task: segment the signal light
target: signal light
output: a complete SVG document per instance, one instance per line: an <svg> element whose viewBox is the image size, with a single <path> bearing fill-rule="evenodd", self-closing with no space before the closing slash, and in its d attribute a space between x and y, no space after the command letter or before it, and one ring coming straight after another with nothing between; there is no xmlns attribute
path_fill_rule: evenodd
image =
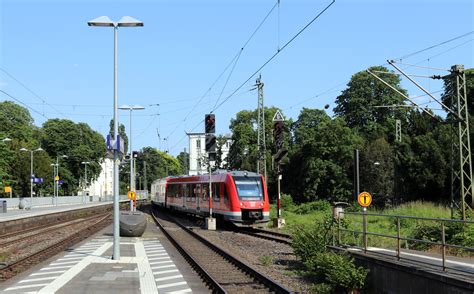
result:
<svg viewBox="0 0 474 294"><path fill-rule="evenodd" d="M216 151L216 136L212 134L207 134L205 138L206 144L205 143L205 148L206 152L213 153L217 152Z"/></svg>
<svg viewBox="0 0 474 294"><path fill-rule="evenodd" d="M273 132L275 146L277 150L279 150L283 148L284 138L284 122L282 121L277 121L274 123L274 127Z"/></svg>
<svg viewBox="0 0 474 294"><path fill-rule="evenodd" d="M213 114L206 114L205 117L205 133L207 134L211 133L215 133L215 115Z"/></svg>

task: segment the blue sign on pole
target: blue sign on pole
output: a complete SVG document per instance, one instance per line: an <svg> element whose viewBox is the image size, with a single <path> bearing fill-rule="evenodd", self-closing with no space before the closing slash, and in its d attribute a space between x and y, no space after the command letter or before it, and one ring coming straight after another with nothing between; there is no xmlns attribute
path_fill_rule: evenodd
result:
<svg viewBox="0 0 474 294"><path fill-rule="evenodd" d="M62 185L64 183L63 180L59 180L57 181L58 185Z"/></svg>
<svg viewBox="0 0 474 294"><path fill-rule="evenodd" d="M43 183L44 181L44 179L42 178L35 178L37 177L33 178L33 182L36 183Z"/></svg>

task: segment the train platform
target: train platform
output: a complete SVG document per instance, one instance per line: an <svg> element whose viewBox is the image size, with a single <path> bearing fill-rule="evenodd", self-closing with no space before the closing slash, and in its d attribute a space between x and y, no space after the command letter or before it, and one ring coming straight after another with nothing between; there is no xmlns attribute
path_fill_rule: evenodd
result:
<svg viewBox="0 0 474 294"><path fill-rule="evenodd" d="M142 237L122 237L120 242L121 254L120 260L112 260L113 243L112 226L106 228L85 241L42 263L0 284L0 292L8 294L21 293L63 293L68 294L79 293L209 293L209 290L180 254L152 222L148 219L147 229Z"/></svg>
<svg viewBox="0 0 474 294"><path fill-rule="evenodd" d="M52 206L43 206L33 207L29 209L15 209L9 210L5 213L0 213L0 223L3 222L33 217L39 216L56 213L71 211L86 208L99 207L101 206L112 205L112 202L93 202L95 203L77 204L66 205ZM126 201L120 201L123 202L128 202Z"/></svg>

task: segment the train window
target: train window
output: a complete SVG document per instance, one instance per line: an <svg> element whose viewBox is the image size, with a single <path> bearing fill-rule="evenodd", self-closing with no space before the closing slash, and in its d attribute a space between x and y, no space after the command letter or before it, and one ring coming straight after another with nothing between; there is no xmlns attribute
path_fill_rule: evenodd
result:
<svg viewBox="0 0 474 294"><path fill-rule="evenodd" d="M256 177L234 177L234 179L238 194L240 199L245 200L263 200L263 192L261 179Z"/></svg>
<svg viewBox="0 0 474 294"><path fill-rule="evenodd" d="M213 201L220 202L220 185L219 183L215 183L211 185L213 186L213 188L212 193L213 191Z"/></svg>
<svg viewBox="0 0 474 294"><path fill-rule="evenodd" d="M224 203L228 203L228 195L225 183L221 185L223 186L223 191Z"/></svg>
<svg viewBox="0 0 474 294"><path fill-rule="evenodd" d="M204 200L208 200L209 198L209 192L208 185L202 185L202 197Z"/></svg>

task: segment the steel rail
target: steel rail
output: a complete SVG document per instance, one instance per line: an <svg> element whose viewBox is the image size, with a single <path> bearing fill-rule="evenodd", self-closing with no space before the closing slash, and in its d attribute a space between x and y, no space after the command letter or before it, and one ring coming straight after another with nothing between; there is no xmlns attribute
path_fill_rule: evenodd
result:
<svg viewBox="0 0 474 294"><path fill-rule="evenodd" d="M152 211L150 213L153 219L160 229L165 235L168 239L191 265L192 268L197 271L198 274L204 279L206 283L211 289L213 293L228 293L217 281L215 281L212 277L205 269L201 267L195 259L170 235L159 221Z"/></svg>
<svg viewBox="0 0 474 294"><path fill-rule="evenodd" d="M17 237L16 239L4 241L0 241L0 247L2 247L10 245L30 238L57 230L82 222L88 221L97 218L97 216L92 216L84 218L79 218L65 222L65 223L56 224L52 225L50 224L32 229L23 230L18 232L13 232L8 234L7 238ZM34 231L38 231L30 235L22 236L19 235L27 234ZM6 239L6 238L2 236L2 239Z"/></svg>
<svg viewBox="0 0 474 294"><path fill-rule="evenodd" d="M242 228L236 227L234 230L237 232L259 238L268 240L285 244L290 245L292 241L292 240L291 236L286 234L275 232L274 232L267 230L252 228ZM266 235L263 234L268 234Z"/></svg>
<svg viewBox="0 0 474 294"><path fill-rule="evenodd" d="M227 260L248 274L255 278L262 283L272 291L276 293L282 293L286 294L289 293L293 293L275 281L257 271L250 266L233 256L219 247L213 244L209 241L192 230L181 224L175 221L175 224L199 241L203 243L208 247ZM165 233L167 236L169 235Z"/></svg>

